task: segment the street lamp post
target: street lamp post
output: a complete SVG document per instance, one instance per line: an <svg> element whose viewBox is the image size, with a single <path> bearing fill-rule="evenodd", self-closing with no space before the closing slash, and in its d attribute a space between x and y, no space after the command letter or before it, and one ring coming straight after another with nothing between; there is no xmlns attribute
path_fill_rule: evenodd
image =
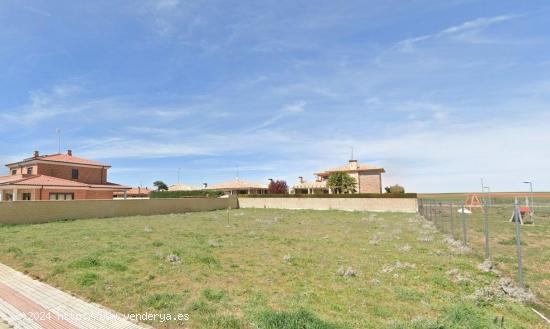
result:
<svg viewBox="0 0 550 329"><path fill-rule="evenodd" d="M531 181L525 181L524 184L529 184L530 186L530 197L529 216L530 220L534 225L534 207L533 188L533 182Z"/></svg>

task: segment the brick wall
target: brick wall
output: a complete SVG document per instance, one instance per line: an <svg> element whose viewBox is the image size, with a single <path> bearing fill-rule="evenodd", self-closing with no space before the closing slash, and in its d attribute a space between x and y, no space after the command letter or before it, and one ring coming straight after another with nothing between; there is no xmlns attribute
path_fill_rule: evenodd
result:
<svg viewBox="0 0 550 329"><path fill-rule="evenodd" d="M0 202L0 224L30 224L73 219L99 218L144 215L149 215L205 211L231 208L235 209L239 207L236 198L182 198L177 199L125 200L94 200L72 201L30 201Z"/></svg>
<svg viewBox="0 0 550 329"><path fill-rule="evenodd" d="M381 179L381 175L379 174L361 174L359 177L359 193L382 193Z"/></svg>
<svg viewBox="0 0 550 329"><path fill-rule="evenodd" d="M101 168L94 168L82 167L67 165L48 164L40 163L37 170L38 174L46 175L64 179L72 180L72 169L79 169L79 178L75 181L91 184L105 184L107 180L107 169Z"/></svg>
<svg viewBox="0 0 550 329"><path fill-rule="evenodd" d="M411 198L314 198L310 197L306 198L245 198L239 198L239 208L265 208L288 209L336 210L355 211L386 212L394 212L417 213L417 199Z"/></svg>

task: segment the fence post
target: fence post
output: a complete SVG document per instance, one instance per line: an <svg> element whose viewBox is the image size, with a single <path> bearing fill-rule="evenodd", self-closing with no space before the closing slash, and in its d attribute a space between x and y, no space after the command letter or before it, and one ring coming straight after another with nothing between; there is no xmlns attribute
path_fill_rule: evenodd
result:
<svg viewBox="0 0 550 329"><path fill-rule="evenodd" d="M519 217L520 217L519 213L519 209L517 197L515 199L514 213L515 231L516 248L518 267L518 277L519 283L521 287L524 287L524 282L522 264L522 256L521 243L520 222Z"/></svg>
<svg viewBox="0 0 550 329"><path fill-rule="evenodd" d="M485 245L485 259L490 259L489 240L489 224L488 220L489 212L489 208L485 199L483 208L484 212L484 225Z"/></svg>
<svg viewBox="0 0 550 329"><path fill-rule="evenodd" d="M467 231L465 213L465 207L464 203L462 203L461 212L462 227L463 235L463 243L466 247L468 245L467 236Z"/></svg>

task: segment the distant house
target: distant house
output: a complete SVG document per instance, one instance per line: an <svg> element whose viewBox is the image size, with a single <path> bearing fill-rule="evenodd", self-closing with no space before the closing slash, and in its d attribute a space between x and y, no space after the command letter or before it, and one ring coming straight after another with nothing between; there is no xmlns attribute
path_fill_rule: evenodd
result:
<svg viewBox="0 0 550 329"><path fill-rule="evenodd" d="M110 165L73 156L70 150L65 154L41 155L36 150L32 157L6 165L9 169L10 176L0 176L0 201L61 200L106 199L112 199L115 192L128 192L129 187L108 182L107 177Z"/></svg>
<svg viewBox="0 0 550 329"><path fill-rule="evenodd" d="M339 172L345 172L355 179L357 183L357 193L382 193L382 187L381 174L385 172L384 168L365 164L360 164L355 160L349 160L348 164L344 166L328 169L314 174L317 178L313 181L305 181L303 177L299 177L298 182L293 187L292 192L298 194L327 194L332 192L327 186L328 179L332 173Z"/></svg>
<svg viewBox="0 0 550 329"><path fill-rule="evenodd" d="M133 188L132 188L126 192L121 192L119 191L114 193L114 197L117 198L149 198L150 196L150 189L147 188L149 187L135 187Z"/></svg>
<svg viewBox="0 0 550 329"><path fill-rule="evenodd" d="M203 187L203 190L212 190L223 191L226 195L253 194L267 194L267 185L262 183L245 181L238 178L234 180L216 184L209 186L206 182Z"/></svg>
<svg viewBox="0 0 550 329"><path fill-rule="evenodd" d="M168 189L170 191L193 191L200 190L200 188L194 186L183 184L177 183L179 184L174 184L169 186Z"/></svg>

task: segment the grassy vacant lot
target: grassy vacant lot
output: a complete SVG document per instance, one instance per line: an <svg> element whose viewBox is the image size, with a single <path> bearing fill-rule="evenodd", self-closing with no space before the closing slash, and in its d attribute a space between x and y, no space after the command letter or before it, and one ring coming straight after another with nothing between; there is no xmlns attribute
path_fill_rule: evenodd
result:
<svg viewBox="0 0 550 329"><path fill-rule="evenodd" d="M550 313L550 204L545 206L542 202L535 209L535 225L527 223L521 227L521 239L523 262L524 279L529 288L538 295L540 306L546 313ZM515 236L515 225L509 221L513 211L512 199L507 203L499 203L490 208L488 217L489 225L489 248L491 257L501 271L507 276L517 279L517 262ZM466 215L467 229L467 234L470 245L480 259L484 256L484 249L485 243L483 227L484 213L478 208L470 215ZM450 210L448 204L444 203L440 209L436 204L438 217L435 221L439 229L444 232L451 233ZM453 213L455 225L455 237L461 240L462 236L458 211L458 206L455 206ZM530 220L526 217L525 221Z"/></svg>
<svg viewBox="0 0 550 329"><path fill-rule="evenodd" d="M238 328L299 329L385 328L497 328L493 321L496 316L505 316L505 328L544 328L544 324L529 308L502 297L481 300L469 298L479 288L490 285L498 279L493 273L482 273L475 268L479 261L475 257L459 254L447 245L433 227L414 215L354 213L331 211L235 210L158 216L83 220L34 225L0 227L0 261L49 283L124 313L150 312L155 313L190 313L190 322L152 323L157 328ZM339 269L346 271L349 266L356 272L355 276L338 275ZM168 254L177 262L171 263L167 258Z"/></svg>
<svg viewBox="0 0 550 329"><path fill-rule="evenodd" d="M525 196L530 198L531 194L528 192L492 192L488 194L483 194L479 192L474 192L471 194L477 194L480 199L485 196L490 197L494 203L512 203L515 197L519 197L518 198L520 202L524 202ZM435 199L445 201L462 202L466 200L468 193L425 193L423 194L418 194L418 198L429 199ZM534 192L533 195L534 202L538 203L541 202L546 202L550 201L550 192Z"/></svg>

